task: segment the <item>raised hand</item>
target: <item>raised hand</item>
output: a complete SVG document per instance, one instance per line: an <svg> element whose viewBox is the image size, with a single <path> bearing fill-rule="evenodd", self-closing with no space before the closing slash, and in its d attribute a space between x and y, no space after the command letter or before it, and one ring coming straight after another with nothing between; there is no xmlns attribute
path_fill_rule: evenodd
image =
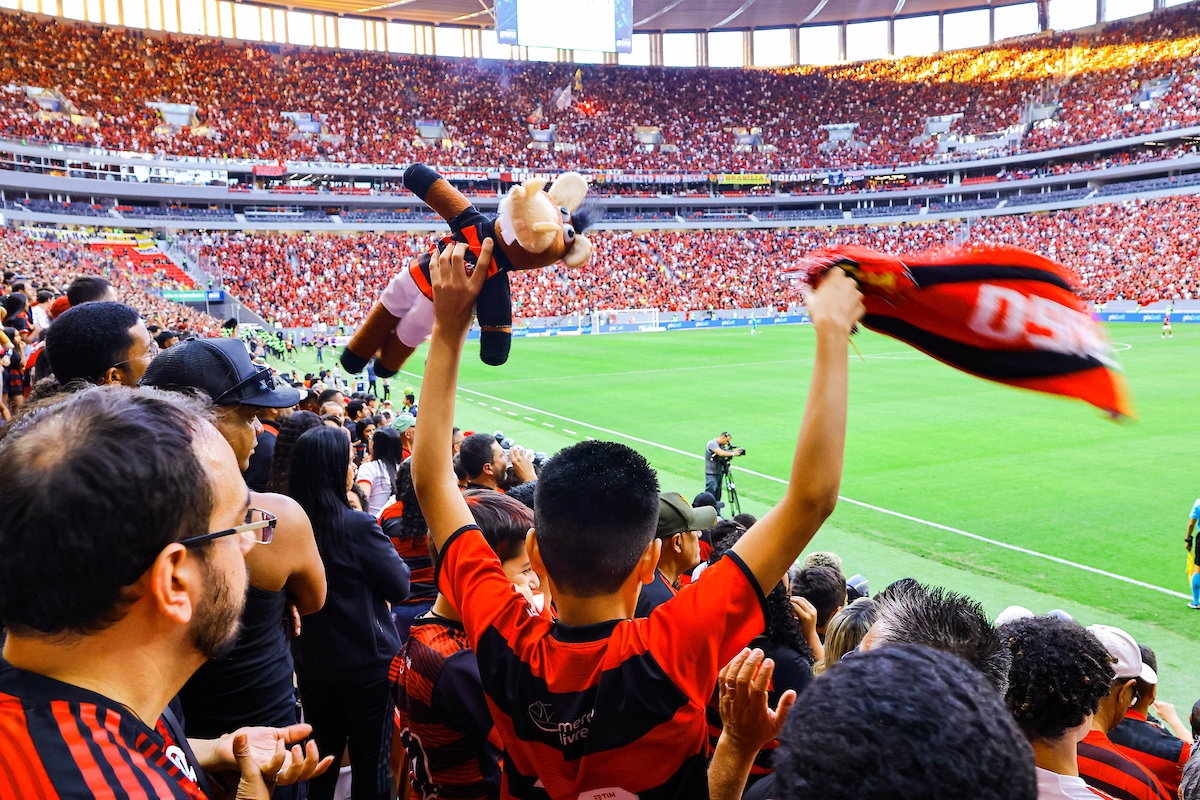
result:
<svg viewBox="0 0 1200 800"><path fill-rule="evenodd" d="M834 267L825 274L816 288L808 293L805 298L805 306L811 320L819 332L825 331L848 336L865 313L861 292L856 282L839 267Z"/></svg>
<svg viewBox="0 0 1200 800"><path fill-rule="evenodd" d="M469 326L475 303L490 268L494 243L490 237L483 242L474 270L468 275L465 257L467 249L465 242L446 246L437 259L431 259L430 268L435 316L435 324L443 327L446 331L464 334Z"/></svg>

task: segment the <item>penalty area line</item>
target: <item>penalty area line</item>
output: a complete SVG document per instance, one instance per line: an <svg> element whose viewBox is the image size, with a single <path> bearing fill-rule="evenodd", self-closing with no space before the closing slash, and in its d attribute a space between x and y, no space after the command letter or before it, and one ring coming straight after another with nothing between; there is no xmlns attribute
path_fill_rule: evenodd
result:
<svg viewBox="0 0 1200 800"><path fill-rule="evenodd" d="M1191 599L1190 595L1109 571L1005 542L939 523L878 506L839 494L840 501L873 511L1026 555L1084 571L1178 598ZM663 444L512 401L460 386L458 390L570 423L697 460L703 460L702 456ZM739 472L786 486L787 481L771 475L739 467ZM420 378L419 374L403 371L409 376Z"/></svg>

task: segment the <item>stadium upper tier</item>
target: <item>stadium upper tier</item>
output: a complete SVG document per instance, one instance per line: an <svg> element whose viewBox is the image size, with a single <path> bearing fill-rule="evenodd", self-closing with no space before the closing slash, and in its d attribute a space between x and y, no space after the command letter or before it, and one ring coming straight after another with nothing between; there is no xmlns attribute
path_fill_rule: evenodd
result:
<svg viewBox="0 0 1200 800"><path fill-rule="evenodd" d="M677 312L741 308L786 308L800 303L799 288L779 274L815 249L840 244L859 244L890 253L905 253L962 242L1005 243L1033 250L1069 266L1079 274L1085 298L1093 301L1132 300L1145 305L1162 300L1200 299L1200 277L1195 273L1200 247L1200 197L1173 197L1035 214L977 219L968 224L953 222L809 229L751 229L601 232L590 237L597 251L589 267L574 271L561 266L512 275L512 294L518 318L560 317L605 308L657 308ZM433 238L377 233L334 235L206 232L181 240L196 262L264 319L288 327L358 325L398 266L433 244Z"/></svg>
<svg viewBox="0 0 1200 800"><path fill-rule="evenodd" d="M676 69L503 62L301 49L152 34L6 13L0 16L0 120L0 136L156 154L386 164L422 161L440 166L734 172L892 167L988 153L1034 151L1200 125L1200 80L1195 69L1200 45L1200 12L1191 5L1135 22L1113 24L1100 34L1044 36L993 48L839 66L759 70Z"/></svg>

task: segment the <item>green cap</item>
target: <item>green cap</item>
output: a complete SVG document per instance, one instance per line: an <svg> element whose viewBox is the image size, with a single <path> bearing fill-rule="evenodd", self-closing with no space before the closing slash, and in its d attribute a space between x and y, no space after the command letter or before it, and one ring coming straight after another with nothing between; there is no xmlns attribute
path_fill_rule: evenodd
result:
<svg viewBox="0 0 1200 800"><path fill-rule="evenodd" d="M415 425L416 420L413 415L407 413L403 413L398 415L392 423L391 427L402 433Z"/></svg>
<svg viewBox="0 0 1200 800"><path fill-rule="evenodd" d="M660 492L659 497L660 502L656 536L662 538L689 531L699 531L711 528L717 522L717 510L709 505L694 509L681 494L674 492Z"/></svg>

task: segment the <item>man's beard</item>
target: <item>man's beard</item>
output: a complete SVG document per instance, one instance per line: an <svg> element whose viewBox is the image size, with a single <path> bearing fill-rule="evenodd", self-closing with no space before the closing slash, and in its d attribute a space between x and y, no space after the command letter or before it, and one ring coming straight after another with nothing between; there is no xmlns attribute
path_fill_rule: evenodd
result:
<svg viewBox="0 0 1200 800"><path fill-rule="evenodd" d="M198 604L189 632L193 647L208 660L217 659L229 654L236 644L241 627L241 617L245 606L246 592L237 597L231 584L213 568L210 557L206 554L200 558L202 575L206 589L205 595Z"/></svg>

